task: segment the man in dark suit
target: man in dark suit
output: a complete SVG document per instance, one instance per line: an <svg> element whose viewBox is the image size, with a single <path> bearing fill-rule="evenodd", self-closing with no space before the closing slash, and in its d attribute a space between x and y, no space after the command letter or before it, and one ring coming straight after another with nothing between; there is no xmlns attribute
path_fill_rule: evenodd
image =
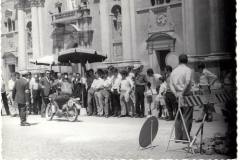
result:
<svg viewBox="0 0 240 160"><path fill-rule="evenodd" d="M50 92L51 88L50 75L50 71L47 70L45 73L45 75L40 81L41 86L42 90L42 97L43 99L41 109L41 117L45 117L45 113L47 104L49 103L49 99L48 99Z"/></svg>
<svg viewBox="0 0 240 160"><path fill-rule="evenodd" d="M29 126L30 124L26 122L26 118L27 106L29 105L30 101L30 96L29 83L26 78L27 74L28 73L24 71L20 74L22 74L22 77L20 79L16 80L16 82L14 86L13 91L12 97L14 101L18 104L19 113L21 124L19 125L24 126Z"/></svg>

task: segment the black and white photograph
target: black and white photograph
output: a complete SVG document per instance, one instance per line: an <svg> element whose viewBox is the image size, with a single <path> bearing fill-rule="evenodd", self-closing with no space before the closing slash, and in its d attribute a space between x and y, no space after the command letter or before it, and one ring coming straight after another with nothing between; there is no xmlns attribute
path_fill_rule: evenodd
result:
<svg viewBox="0 0 240 160"><path fill-rule="evenodd" d="M231 0L1 0L1 123L1 160L45 160L116 159L237 159L237 39L237 0Z"/></svg>

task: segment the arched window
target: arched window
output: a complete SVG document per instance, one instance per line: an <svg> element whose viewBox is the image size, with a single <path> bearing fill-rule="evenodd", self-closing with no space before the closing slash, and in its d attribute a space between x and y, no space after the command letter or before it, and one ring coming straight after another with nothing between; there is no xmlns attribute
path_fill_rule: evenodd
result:
<svg viewBox="0 0 240 160"><path fill-rule="evenodd" d="M27 47L28 49L32 48L32 23L31 22L32 21L28 22L26 27L27 33Z"/></svg>
<svg viewBox="0 0 240 160"><path fill-rule="evenodd" d="M111 12L113 15L113 23L115 30L121 31L121 26L122 28L121 23L121 7L122 6L116 5L112 7Z"/></svg>
<svg viewBox="0 0 240 160"><path fill-rule="evenodd" d="M7 22L8 26L8 31L11 32L12 30L12 23L10 18L9 17Z"/></svg>
<svg viewBox="0 0 240 160"><path fill-rule="evenodd" d="M15 31L15 21L12 21L12 30Z"/></svg>

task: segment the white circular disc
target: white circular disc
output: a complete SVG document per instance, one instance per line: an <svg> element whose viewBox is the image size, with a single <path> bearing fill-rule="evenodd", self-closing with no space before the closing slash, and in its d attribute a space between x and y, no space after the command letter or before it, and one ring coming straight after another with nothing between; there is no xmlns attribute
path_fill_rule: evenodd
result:
<svg viewBox="0 0 240 160"><path fill-rule="evenodd" d="M165 63L166 61L166 65L170 65L173 69L174 68L178 65L179 62L178 61L178 56L172 53L170 53L166 56Z"/></svg>

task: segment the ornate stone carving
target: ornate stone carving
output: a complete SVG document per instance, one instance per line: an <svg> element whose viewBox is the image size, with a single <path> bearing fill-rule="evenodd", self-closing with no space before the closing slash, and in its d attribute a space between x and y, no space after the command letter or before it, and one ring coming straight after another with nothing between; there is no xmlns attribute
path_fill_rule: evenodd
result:
<svg viewBox="0 0 240 160"><path fill-rule="evenodd" d="M29 1L31 5L31 7L44 7L45 0L31 0Z"/></svg>

